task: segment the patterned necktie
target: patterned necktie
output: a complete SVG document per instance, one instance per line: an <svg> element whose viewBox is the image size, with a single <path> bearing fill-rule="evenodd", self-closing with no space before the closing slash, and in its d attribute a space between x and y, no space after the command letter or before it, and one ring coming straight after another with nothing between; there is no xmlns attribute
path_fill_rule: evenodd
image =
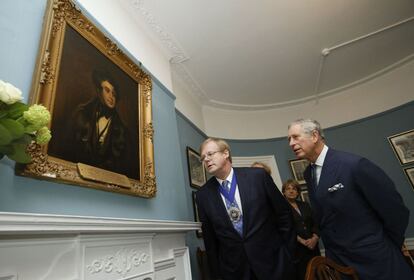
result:
<svg viewBox="0 0 414 280"><path fill-rule="evenodd" d="M234 227L241 237L243 234L243 216L235 198L235 196L233 202L231 202L225 197L226 206L230 219L233 224ZM230 190L229 181L225 180L222 182L222 186L229 194Z"/></svg>

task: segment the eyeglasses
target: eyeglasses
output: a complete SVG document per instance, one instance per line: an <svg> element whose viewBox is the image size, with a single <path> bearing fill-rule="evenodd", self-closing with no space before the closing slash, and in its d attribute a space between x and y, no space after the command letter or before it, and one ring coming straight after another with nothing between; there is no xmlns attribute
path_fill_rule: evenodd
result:
<svg viewBox="0 0 414 280"><path fill-rule="evenodd" d="M214 155L215 154L219 152L222 152L220 151L212 151L205 154L205 155L200 158L200 162L203 162L208 159L211 159Z"/></svg>

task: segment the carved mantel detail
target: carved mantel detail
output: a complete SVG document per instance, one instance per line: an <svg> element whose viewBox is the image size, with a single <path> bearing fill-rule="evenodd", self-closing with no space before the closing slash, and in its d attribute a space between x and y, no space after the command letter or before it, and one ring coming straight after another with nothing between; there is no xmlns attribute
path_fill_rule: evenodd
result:
<svg viewBox="0 0 414 280"><path fill-rule="evenodd" d="M139 253L136 249L131 249L123 248L118 251L112 255L107 255L97 259L93 260L91 264L86 266L88 272L92 274L101 273L112 273L114 272L124 276L132 269L141 265L149 260L149 255L145 253Z"/></svg>

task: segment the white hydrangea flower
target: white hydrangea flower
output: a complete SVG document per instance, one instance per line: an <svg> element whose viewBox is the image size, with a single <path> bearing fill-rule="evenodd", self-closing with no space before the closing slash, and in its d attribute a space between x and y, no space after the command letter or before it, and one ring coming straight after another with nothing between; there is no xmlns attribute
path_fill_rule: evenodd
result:
<svg viewBox="0 0 414 280"><path fill-rule="evenodd" d="M14 103L23 99L22 94L22 92L17 88L11 84L0 80L0 101L1 101L9 105Z"/></svg>

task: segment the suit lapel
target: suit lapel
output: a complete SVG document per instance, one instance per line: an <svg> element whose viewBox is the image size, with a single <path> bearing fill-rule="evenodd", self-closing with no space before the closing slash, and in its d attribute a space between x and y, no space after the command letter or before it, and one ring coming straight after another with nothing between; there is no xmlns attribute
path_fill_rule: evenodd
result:
<svg viewBox="0 0 414 280"><path fill-rule="evenodd" d="M313 181L311 178L311 173L310 166L305 170L304 175L306 181L309 186L311 186L309 189L309 195L311 200L312 206L315 209L318 216L321 209L320 199L325 196L328 191L327 189L333 185L337 177L338 167L338 163L335 159L336 152L332 149L328 149L323 165L320 177L319 178L319 184L316 186L313 185Z"/></svg>
<svg viewBox="0 0 414 280"><path fill-rule="evenodd" d="M217 209L216 209L219 213L220 217L225 217L228 215L227 212L226 206L225 206L220 193L219 190L219 182L214 178L215 179L211 181L213 182L208 186L209 192L209 196L211 199L211 204L215 207L217 207Z"/></svg>
<svg viewBox="0 0 414 280"><path fill-rule="evenodd" d="M212 180L211 184L208 185L209 192L209 196L211 199L211 204L213 208L217 211L217 215L234 231L235 235L240 236L237 232L232 223L229 216L228 215L227 209L225 205L219 190L219 183L214 177L214 180ZM241 207L244 207L243 203ZM237 180L238 184L240 183ZM236 177L237 179L237 175L236 173Z"/></svg>
<svg viewBox="0 0 414 280"><path fill-rule="evenodd" d="M325 190L331 186L334 182L338 169L338 162L334 160L335 156L335 151L331 149L329 149L326 156L324 161L320 178L318 188L317 186L316 191L321 190Z"/></svg>

